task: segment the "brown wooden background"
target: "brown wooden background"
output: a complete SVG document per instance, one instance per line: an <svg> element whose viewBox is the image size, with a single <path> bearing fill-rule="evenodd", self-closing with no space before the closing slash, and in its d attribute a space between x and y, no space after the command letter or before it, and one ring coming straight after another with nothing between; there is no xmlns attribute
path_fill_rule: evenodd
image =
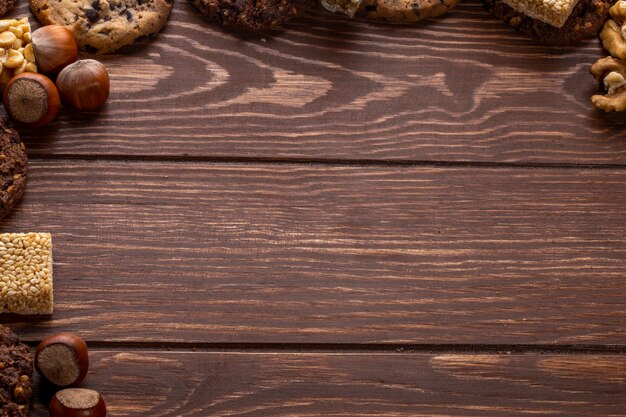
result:
<svg viewBox="0 0 626 417"><path fill-rule="evenodd" d="M73 331L86 338L91 347L92 370L85 385L102 391L112 416L625 416L626 404L626 115L595 112L588 98L598 89L587 68L604 53L595 39L571 48L548 48L526 40L483 11L480 2L467 1L447 16L409 27L345 20L317 9L272 37L226 31L200 17L189 3L178 0L166 29L154 40L102 58L112 77L112 94L105 108L94 114L65 112L46 130L21 129L31 160L29 187L23 203L1 223L1 231L51 231L54 237L56 311L52 319L2 318L32 346L52 332ZM38 390L31 415L45 416L49 390ZM13 16L30 14L23 0Z"/></svg>

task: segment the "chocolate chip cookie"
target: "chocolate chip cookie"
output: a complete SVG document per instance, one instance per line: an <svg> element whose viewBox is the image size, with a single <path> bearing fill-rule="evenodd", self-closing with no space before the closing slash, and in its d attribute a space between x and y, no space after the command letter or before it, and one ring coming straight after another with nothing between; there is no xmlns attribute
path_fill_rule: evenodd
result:
<svg viewBox="0 0 626 417"><path fill-rule="evenodd" d="M447 12L455 7L462 0L365 0L360 4L359 14L363 14L370 18L379 19L394 23L412 23L430 17L437 17Z"/></svg>
<svg viewBox="0 0 626 417"><path fill-rule="evenodd" d="M24 145L15 129L10 126L6 118L0 118L0 219L8 214L11 210L21 198L25 190L27 178L27 169L28 161Z"/></svg>
<svg viewBox="0 0 626 417"><path fill-rule="evenodd" d="M270 29L277 29L285 22L301 14L309 7L314 4L314 0L190 0L205 16L224 25L238 27L242 29L254 32L261 32Z"/></svg>
<svg viewBox="0 0 626 417"><path fill-rule="evenodd" d="M158 33L166 23L173 5L173 0L29 0L30 7L33 13L43 25L55 24L65 26L72 31L80 48L89 53L104 53L114 51L139 39Z"/></svg>
<svg viewBox="0 0 626 417"><path fill-rule="evenodd" d="M32 392L32 383L33 363L29 347L20 343L16 335L7 327L0 325L0 416L5 417L26 417L28 414L29 405Z"/></svg>
<svg viewBox="0 0 626 417"><path fill-rule="evenodd" d="M7 13L16 5L17 0L0 0L0 17L4 16Z"/></svg>
<svg viewBox="0 0 626 417"><path fill-rule="evenodd" d="M485 8L494 15L525 35L537 40L542 43L550 45L568 45L579 41L589 36L596 34L607 19L609 10L615 0L580 0L574 8L571 14L562 27L558 28L518 12L499 0L484 0Z"/></svg>

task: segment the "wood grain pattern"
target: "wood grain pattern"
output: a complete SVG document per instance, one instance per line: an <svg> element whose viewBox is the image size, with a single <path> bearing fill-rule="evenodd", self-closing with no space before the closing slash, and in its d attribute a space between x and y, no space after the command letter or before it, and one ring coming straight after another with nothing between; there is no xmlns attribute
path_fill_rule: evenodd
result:
<svg viewBox="0 0 626 417"><path fill-rule="evenodd" d="M56 310L53 321L19 323L20 334L32 342L53 331L81 330L90 340L225 343L422 343L623 344L626 327L626 171L575 169L355 167L332 166L60 161L34 161L25 201L2 224L1 231L44 231L54 233Z"/></svg>
<svg viewBox="0 0 626 417"><path fill-rule="evenodd" d="M91 369L86 385L104 393L111 416L353 416L425 417L624 416L626 408L626 355L553 354L569 346L626 352L626 149L624 116L594 112L588 100L597 87L586 70L602 53L597 39L565 49L543 47L521 37L483 11L479 1L468 1L444 18L402 27L347 20L316 10L275 36L264 37L230 32L205 21L185 0L178 0L167 29L155 39L102 58L112 77L112 94L107 106L97 113L65 113L46 130L21 129L33 159L26 199L0 226L0 231L49 231L54 235L56 313L50 318L0 317L31 344L54 332L76 331L91 343ZM39 383L31 416L45 416L50 391ZM424 351L433 348L447 353L389 353L388 344L409 344ZM449 353L499 349L553 351L520 355ZM322 347L332 352L295 353L286 350ZM29 14L25 1L12 14ZM420 164L380 164L376 161L416 162ZM152 350L163 345L190 350ZM233 352L211 351L227 344ZM210 163L221 160L253 163Z"/></svg>
<svg viewBox="0 0 626 417"><path fill-rule="evenodd" d="M156 351L91 351L92 366L86 385L99 390L107 402L110 416L221 416L228 415L261 417L324 416L330 417L349 416L414 417L419 416L462 417L519 417L531 415L576 417L583 416L622 416L626 406L626 356L596 356L524 355L516 356L472 355L380 354L330 354L166 352ZM46 416L47 395L39 395L33 405L32 416Z"/></svg>
<svg viewBox="0 0 626 417"><path fill-rule="evenodd" d="M603 54L596 39L568 49L543 47L527 40L487 14L478 1L467 1L448 16L413 26L398 27L339 18L317 10L272 38L228 32L202 18L186 0L177 1L168 27L156 40L102 58L112 74L112 94L106 108L94 114L65 113L47 130L23 130L31 155L86 155L191 156L207 158L265 158L353 160L392 160L620 164L626 163L625 115L605 115L593 110L589 98L598 88L588 72L589 65ZM25 1L13 15L28 14Z"/></svg>

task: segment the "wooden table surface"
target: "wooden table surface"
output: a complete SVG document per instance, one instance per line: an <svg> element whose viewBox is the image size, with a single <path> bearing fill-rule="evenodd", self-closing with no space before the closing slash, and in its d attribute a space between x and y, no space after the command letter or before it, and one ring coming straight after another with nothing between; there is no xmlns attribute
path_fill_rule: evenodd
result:
<svg viewBox="0 0 626 417"><path fill-rule="evenodd" d="M21 129L31 161L28 190L22 203L1 224L1 231L45 231L54 234L55 312L51 320L10 319L10 326L33 347L45 336L62 331L77 332L90 343L92 366L84 386L101 390L112 416L405 416L626 416L626 115L595 112L588 98L599 88L587 69L603 53L596 39L568 48L546 48L520 36L484 12L479 2L468 0L446 17L402 27L342 19L317 9L274 36L244 35L223 29L202 18L187 1L177 1L167 28L154 40L102 58L112 77L112 94L106 107L94 114L65 112L46 130ZM46 416L47 390L37 390L31 416ZM25 0L11 15L29 14Z"/></svg>

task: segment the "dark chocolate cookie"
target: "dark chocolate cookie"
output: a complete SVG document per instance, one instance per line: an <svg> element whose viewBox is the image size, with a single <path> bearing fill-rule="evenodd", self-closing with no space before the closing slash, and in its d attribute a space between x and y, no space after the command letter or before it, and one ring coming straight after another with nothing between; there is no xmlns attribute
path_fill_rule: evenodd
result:
<svg viewBox="0 0 626 417"><path fill-rule="evenodd" d="M314 0L191 0L192 3L206 16L224 25L235 26L250 31L257 32L261 32L268 29L274 29L278 28L285 22L301 14L314 3Z"/></svg>
<svg viewBox="0 0 626 417"><path fill-rule="evenodd" d="M143 39L157 33L163 28L167 21L173 5L173 0L28 0L32 12L42 24L47 25L53 24L66 26L73 33L80 48L89 53L104 53L114 51L139 39Z"/></svg>
<svg viewBox="0 0 626 417"><path fill-rule="evenodd" d="M484 0L485 8L496 17L501 19L520 32L545 44L552 45L569 45L592 35L596 34L608 17L608 11L615 0L580 0L563 26L559 28L527 16L514 10L500 0Z"/></svg>
<svg viewBox="0 0 626 417"><path fill-rule="evenodd" d="M32 384L33 362L29 347L20 343L16 335L7 327L0 325L0 416L5 417L27 417L32 392Z"/></svg>
<svg viewBox="0 0 626 417"><path fill-rule="evenodd" d="M27 178L27 169L28 161L24 145L19 136L16 130L10 127L6 118L0 118L0 219L8 214L11 210L21 198L25 189Z"/></svg>
<svg viewBox="0 0 626 417"><path fill-rule="evenodd" d="M0 0L0 17L4 16L7 13L16 5L17 0Z"/></svg>

